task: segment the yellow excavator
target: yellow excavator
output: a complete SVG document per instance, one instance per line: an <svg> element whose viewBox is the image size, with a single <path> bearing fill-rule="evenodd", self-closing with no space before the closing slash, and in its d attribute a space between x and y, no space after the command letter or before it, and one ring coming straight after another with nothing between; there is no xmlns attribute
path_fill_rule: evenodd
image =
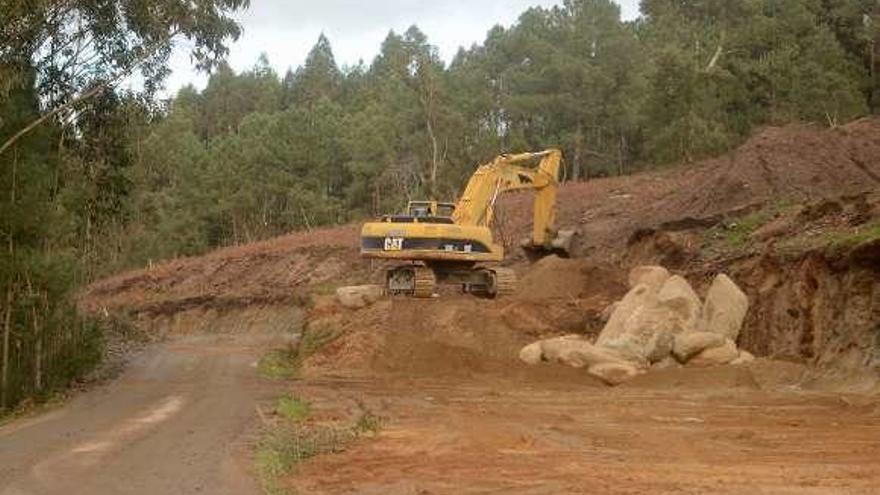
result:
<svg viewBox="0 0 880 495"><path fill-rule="evenodd" d="M562 157L560 150L551 149L541 152L498 156L490 163L480 166L470 179L460 199L455 204L432 201L414 201L409 203L407 214L388 215L364 225L361 234L361 255L366 258L401 261L405 263L388 269L386 273L387 293L394 295L410 295L419 298L433 297L437 283L458 284L465 292L492 298L512 293L516 288L516 276L512 269L497 266L504 258L504 248L493 240L492 228L497 200L502 193L515 190L535 190L532 238L523 241L522 247L533 255L554 254L570 256L573 243L577 235L577 231L557 231L555 225L556 200Z"/></svg>

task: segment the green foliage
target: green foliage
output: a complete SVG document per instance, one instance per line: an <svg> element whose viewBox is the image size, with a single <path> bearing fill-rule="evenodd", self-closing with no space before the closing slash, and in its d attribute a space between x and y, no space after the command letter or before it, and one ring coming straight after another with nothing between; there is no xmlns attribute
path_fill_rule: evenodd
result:
<svg viewBox="0 0 880 495"><path fill-rule="evenodd" d="M874 222L855 230L850 230L834 232L827 236L826 241L831 249L837 251L844 251L855 248L864 244L880 240L880 222Z"/></svg>
<svg viewBox="0 0 880 495"><path fill-rule="evenodd" d="M290 396L284 396L278 400L278 404L276 406L276 413L291 422L301 422L309 416L311 408L310 403L306 400Z"/></svg>
<svg viewBox="0 0 880 495"><path fill-rule="evenodd" d="M287 350L275 350L264 355L258 362L258 373L265 378L276 380L285 380L295 377L298 371L298 363L295 354Z"/></svg>
<svg viewBox="0 0 880 495"><path fill-rule="evenodd" d="M315 456L343 452L346 446L357 438L357 433L353 428L330 425L316 425L287 424L278 426L264 434L256 449L255 462L264 492L270 494L286 493L279 479L288 473L299 463Z"/></svg>
<svg viewBox="0 0 880 495"><path fill-rule="evenodd" d="M360 412L353 424L348 425L332 424L318 424L307 422L310 412L310 405L307 401L286 396L280 399L276 410L285 420L269 427L265 430L257 447L254 459L264 493L271 495L287 493L281 479L290 472L299 463L315 456L343 452L352 441L364 436L374 436L382 429L382 419L377 416L362 403L358 403Z"/></svg>
<svg viewBox="0 0 880 495"><path fill-rule="evenodd" d="M333 323L317 321L312 323L306 327L298 343L296 350L296 359L300 362L334 341L342 335L342 330Z"/></svg>

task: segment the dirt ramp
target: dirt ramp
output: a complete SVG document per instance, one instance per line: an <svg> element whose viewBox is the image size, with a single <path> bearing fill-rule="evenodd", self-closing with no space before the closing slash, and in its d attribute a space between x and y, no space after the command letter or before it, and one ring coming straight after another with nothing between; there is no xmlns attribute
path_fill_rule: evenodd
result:
<svg viewBox="0 0 880 495"><path fill-rule="evenodd" d="M517 358L520 348L536 339L568 333L588 334L601 326L598 315L625 289L624 283L612 269L583 262L556 258L537 265L521 283L535 291L523 289L523 295L493 301L470 296L446 294L436 299L386 298L374 305L360 310L344 309L329 298L321 300L312 310L304 335L305 349L309 356L303 365L309 373L319 374L328 372L351 373L379 372L434 376L516 372L523 369Z"/></svg>
<svg viewBox="0 0 880 495"><path fill-rule="evenodd" d="M332 341L318 349L305 361L305 367L312 372L319 373L332 370L340 372L382 372L433 375L480 373L499 370L515 364L516 349L529 339L504 323L500 315L505 308L492 302L474 298L449 296L432 300L418 300L402 298L386 299L371 307L358 311L338 310L312 319L306 329L305 341L320 340L319 333L330 334Z"/></svg>

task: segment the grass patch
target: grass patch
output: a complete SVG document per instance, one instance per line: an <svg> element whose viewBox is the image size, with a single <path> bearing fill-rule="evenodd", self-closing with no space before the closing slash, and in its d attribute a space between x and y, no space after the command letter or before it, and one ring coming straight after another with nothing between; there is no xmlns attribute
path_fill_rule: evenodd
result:
<svg viewBox="0 0 880 495"><path fill-rule="evenodd" d="M301 422L308 418L311 409L311 405L308 401L298 398L290 396L284 396L278 400L276 407L276 413L291 422Z"/></svg>
<svg viewBox="0 0 880 495"><path fill-rule="evenodd" d="M332 281L328 281L320 283L313 285L310 291L314 294L318 296L327 296L334 295L337 289L342 286L338 282Z"/></svg>
<svg viewBox="0 0 880 495"><path fill-rule="evenodd" d="M716 226L708 230L704 236L704 240L714 244L723 250L731 249L738 250L748 246L751 241L751 237L756 231L792 208L792 203L782 200L750 213Z"/></svg>
<svg viewBox="0 0 880 495"><path fill-rule="evenodd" d="M832 250L839 251L843 251L854 248L863 244L880 239L880 221L878 221L863 227L854 231L841 231L832 233L828 235L827 240L829 246Z"/></svg>
<svg viewBox="0 0 880 495"><path fill-rule="evenodd" d="M258 445L255 461L264 492L269 495L281 495L287 493L281 482L281 478L290 472L298 463L315 456L342 452L348 444L359 435L351 428L328 426L307 426L300 424L287 424L276 428L269 433L265 434Z"/></svg>
<svg viewBox="0 0 880 495"><path fill-rule="evenodd" d="M319 322L308 325L295 346L290 349L280 349L272 351L263 356L258 363L258 373L263 377L275 380L291 379L296 377L304 360L341 336L343 332L338 326L329 322Z"/></svg>
<svg viewBox="0 0 880 495"><path fill-rule="evenodd" d="M304 331L296 349L296 360L300 362L334 341L343 334L342 330L335 324L328 322L318 322L311 323Z"/></svg>
<svg viewBox="0 0 880 495"><path fill-rule="evenodd" d="M258 373L263 377L276 380L290 379L295 377L298 370L298 366L295 353L288 350L276 350L270 352L261 358L258 364Z"/></svg>
<svg viewBox="0 0 880 495"><path fill-rule="evenodd" d="M255 463L263 491L268 495L284 495L289 493L282 483L283 477L290 473L298 463L316 456L343 452L351 442L363 436L376 435L380 430L383 423L381 419L366 408L362 403L358 403L361 413L352 425L310 424L306 422L311 412L311 406L309 402L299 398L286 396L279 399L276 412L284 420L267 428L258 444L255 456Z"/></svg>

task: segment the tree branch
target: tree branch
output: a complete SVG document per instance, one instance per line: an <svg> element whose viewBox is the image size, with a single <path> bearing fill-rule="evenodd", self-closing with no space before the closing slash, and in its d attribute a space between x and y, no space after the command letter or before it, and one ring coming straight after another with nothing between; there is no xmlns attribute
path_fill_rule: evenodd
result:
<svg viewBox="0 0 880 495"><path fill-rule="evenodd" d="M22 129L6 140L0 148L0 155L1 155L23 137L39 126L44 122L61 112L70 109L76 105L92 98L111 87L127 76L150 57L154 55L166 43L170 43L177 34L175 31L164 43L157 43L151 50L147 50L129 67L107 81L96 85L89 90L61 105L49 112L42 115Z"/></svg>

